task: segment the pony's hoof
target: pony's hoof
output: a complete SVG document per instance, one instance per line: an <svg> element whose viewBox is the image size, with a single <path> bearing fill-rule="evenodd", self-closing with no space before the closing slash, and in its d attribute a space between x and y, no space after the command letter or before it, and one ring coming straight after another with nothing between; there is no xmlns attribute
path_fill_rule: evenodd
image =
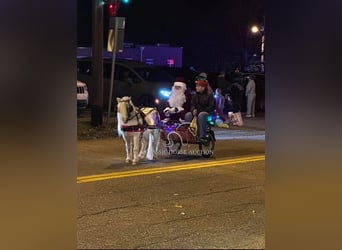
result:
<svg viewBox="0 0 342 250"><path fill-rule="evenodd" d="M131 160L130 159L126 159L125 162L126 163L130 163Z"/></svg>
<svg viewBox="0 0 342 250"><path fill-rule="evenodd" d="M153 161L159 160L158 159L158 157L156 156L152 156L154 157L147 157L148 160Z"/></svg>
<svg viewBox="0 0 342 250"><path fill-rule="evenodd" d="M136 165L138 163L133 161L132 164L132 165Z"/></svg>

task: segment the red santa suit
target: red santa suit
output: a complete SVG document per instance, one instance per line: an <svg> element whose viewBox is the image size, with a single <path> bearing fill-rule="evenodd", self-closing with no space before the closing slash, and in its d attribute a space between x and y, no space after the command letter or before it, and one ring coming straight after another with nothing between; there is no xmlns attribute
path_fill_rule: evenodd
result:
<svg viewBox="0 0 342 250"><path fill-rule="evenodd" d="M168 103L169 107L165 108L163 111L166 117L167 117L171 120L177 121L181 119L182 120L184 120L184 117L186 113L190 111L191 99L191 93L187 90L186 85L184 82L175 81L173 86L172 88L172 92L169 98Z"/></svg>

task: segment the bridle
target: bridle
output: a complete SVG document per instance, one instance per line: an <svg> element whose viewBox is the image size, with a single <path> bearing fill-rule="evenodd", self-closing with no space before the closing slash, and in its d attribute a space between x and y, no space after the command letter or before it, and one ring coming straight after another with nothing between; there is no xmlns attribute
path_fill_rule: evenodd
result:
<svg viewBox="0 0 342 250"><path fill-rule="evenodd" d="M125 102L126 108L126 109L128 116L125 122L126 124L129 121L134 119L135 118L137 119L137 123L140 124L138 114L140 113L138 112L137 112L135 107L132 101L130 100L122 100L122 102Z"/></svg>
<svg viewBox="0 0 342 250"><path fill-rule="evenodd" d="M141 107L143 108L139 108L138 111L137 111L142 118L144 123L147 128L154 129L160 129L159 124L149 124L146 119L146 117L154 112L157 112L158 116L158 122L159 120L159 114L156 108L148 107L149 108ZM145 109L150 109L146 112L144 112Z"/></svg>

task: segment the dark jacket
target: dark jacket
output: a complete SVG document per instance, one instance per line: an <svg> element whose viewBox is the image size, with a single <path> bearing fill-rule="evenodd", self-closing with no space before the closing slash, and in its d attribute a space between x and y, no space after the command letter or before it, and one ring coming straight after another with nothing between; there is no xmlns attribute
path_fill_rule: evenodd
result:
<svg viewBox="0 0 342 250"><path fill-rule="evenodd" d="M233 103L234 109L237 111L235 112L241 111L242 106L242 102L244 93L244 88L238 83L236 82L232 84L228 87L228 92L229 94L230 92Z"/></svg>
<svg viewBox="0 0 342 250"><path fill-rule="evenodd" d="M206 90L205 92L201 93L198 92L192 96L191 105L191 112L195 109L199 110L198 111L198 113L203 112L203 111L209 113L209 114L214 112L215 108L215 100L213 94L209 94Z"/></svg>

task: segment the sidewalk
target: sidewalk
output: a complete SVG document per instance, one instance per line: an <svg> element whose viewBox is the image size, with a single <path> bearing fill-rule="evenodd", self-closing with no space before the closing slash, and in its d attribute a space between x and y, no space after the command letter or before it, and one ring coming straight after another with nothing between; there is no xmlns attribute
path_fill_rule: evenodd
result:
<svg viewBox="0 0 342 250"><path fill-rule="evenodd" d="M244 125L243 127L252 129L256 129L265 130L265 113L258 113L257 112L256 117L252 118L247 118L243 117Z"/></svg>
<svg viewBox="0 0 342 250"><path fill-rule="evenodd" d="M227 129L228 128L223 128L215 127L214 130L265 130L265 113L257 113L255 118L245 118L243 115L243 119L244 125L240 127L238 126L231 126Z"/></svg>

